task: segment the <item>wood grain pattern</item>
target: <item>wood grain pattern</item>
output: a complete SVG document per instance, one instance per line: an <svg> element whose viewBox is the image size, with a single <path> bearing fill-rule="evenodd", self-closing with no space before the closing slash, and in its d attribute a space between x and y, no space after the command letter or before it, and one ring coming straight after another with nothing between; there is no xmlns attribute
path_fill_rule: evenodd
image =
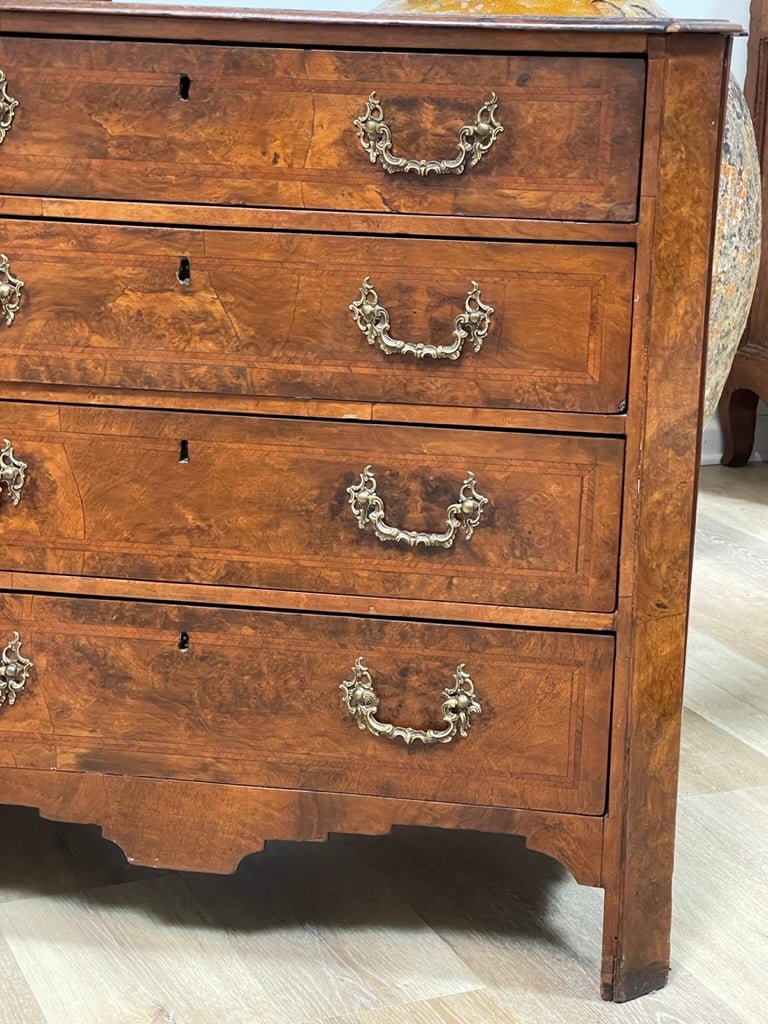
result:
<svg viewBox="0 0 768 1024"><path fill-rule="evenodd" d="M648 309L643 317L629 406L645 411L631 423L628 441L628 473L620 571L615 712L612 749L614 753L602 883L606 889L603 976L603 997L621 1002L663 986L668 975L671 895L683 677L700 434L702 371L711 262L711 248L729 46L721 37L668 38L663 105L654 113L664 121L659 158L655 215L644 259L651 260Z"/></svg>
<svg viewBox="0 0 768 1024"><path fill-rule="evenodd" d="M23 698L0 714L0 760L4 765L254 785L597 814L604 806L613 647L612 637L202 608L4 594L0 599L2 638L17 629L36 668ZM361 732L344 706L339 688L359 656L365 658L381 702L378 719L420 729L441 728L442 690L451 685L457 665L466 662L482 707L466 738L433 746L389 740ZM179 649L181 632L188 634L188 650Z"/></svg>
<svg viewBox="0 0 768 1024"><path fill-rule="evenodd" d="M420 620L443 620L455 622L597 632L614 632L616 623L616 613L584 612L555 609L530 608L414 599L358 597L351 595L259 589L257 593L247 588L192 583L188 584L56 575L34 572L0 572L0 588L25 592L109 597L181 603L248 607L256 600L259 608L294 611L308 611L391 617Z"/></svg>
<svg viewBox="0 0 768 1024"><path fill-rule="evenodd" d="M2 502L3 569L12 570L430 600L603 611L614 610L623 447L622 440L238 417L0 403L0 437L11 436L16 454L29 465L29 479L18 507ZM371 529L359 530L345 492L373 462L388 522L407 530L444 530L448 505L456 502L468 469L476 473L478 489L490 502L471 540L459 535L452 548L415 548L378 541ZM181 441L187 441L188 462L181 462Z"/></svg>
<svg viewBox="0 0 768 1024"><path fill-rule="evenodd" d="M151 877L151 869L129 866L120 850L112 845L101 843L84 829L73 828L66 844L61 843L59 824L42 820L31 808L1 807L3 841L0 845L0 914L5 904L24 900L32 894L42 897L54 897L70 891L116 885ZM100 845L98 863L94 862L93 854ZM0 996L0 1018L4 1008Z"/></svg>
<svg viewBox="0 0 768 1024"><path fill-rule="evenodd" d="M410 214L347 212L343 211L170 203L147 203L132 201L77 199L3 194L0 179L0 214L6 217L144 224L149 225L182 225L187 227L283 230L311 232L328 232L425 237L429 236L471 239L487 238L495 240L574 242L584 244L596 243L614 245L633 244L637 237L637 224L633 222L600 222L511 219L500 217L462 217Z"/></svg>
<svg viewBox="0 0 768 1024"><path fill-rule="evenodd" d="M89 10L75 0L67 7L60 9L64 15L63 29L67 34L95 39L166 40L233 44L317 47L370 46L370 31L374 24L381 47L407 51L468 52L467 27L476 27L476 20L407 18L393 19L339 14L309 18L306 11L263 12L260 18L250 8L242 21L221 16L221 10L207 13L199 6L189 11L161 6L153 17L144 7L139 15L135 6L119 11L113 0L96 0ZM541 29L532 28L529 18L484 26L481 42L474 45L483 52L508 54L512 45L516 53L556 53L645 54L648 45L637 23L625 20L609 25L601 22L601 31L594 31L595 25L566 21L558 23L546 22L549 27L543 48ZM49 2L34 11L26 3L23 9L10 10L14 0L0 0L0 30L3 34L34 35L57 35L51 27Z"/></svg>
<svg viewBox="0 0 768 1024"><path fill-rule="evenodd" d="M344 1011L396 1002L404 1009L415 999L443 991L461 993L473 986L473 974L450 949L398 896L395 886L385 884L370 870L360 889L370 889L367 901L379 923L367 928L360 897L347 898L324 855L340 844L314 848L316 869L309 868L306 847L293 846L297 858L292 867L272 861L278 847L266 852L272 878L245 869L231 877L163 875L110 890L90 891L91 914L85 919L74 893L60 900L59 913L43 923L40 905L28 904L25 918L20 906L3 908L3 932L25 974L37 959L32 991L45 1012L45 1022L129 1024L130 1020L144 1024L210 1024L219 1016L231 1024L287 1024L291 1021L330 1020ZM305 900L314 904L318 924L336 907L338 926L292 928L293 907ZM70 1012L72 990L52 968L58 956L72 966L65 972L81 995ZM25 942L25 935L39 933L51 947L36 958L33 943ZM366 936L370 959L359 959L361 928ZM375 978L385 964L388 978ZM353 872L349 856L342 859Z"/></svg>
<svg viewBox="0 0 768 1024"><path fill-rule="evenodd" d="M242 395L214 395L209 393L159 392L120 388L88 388L79 386L8 383L4 383L3 398L19 401L51 402L61 404L137 407L186 411L217 412L326 419L370 421L422 425L456 425L458 417L455 407L439 405L407 405L399 403L371 403L292 399ZM602 414L572 413L537 410L507 410L461 407L461 426L515 430L621 436L626 432L626 413Z"/></svg>
<svg viewBox="0 0 768 1024"><path fill-rule="evenodd" d="M742 26L722 20L658 18L628 19L624 17L546 17L535 23L512 7L509 15L479 20L477 11L465 7L451 17L361 14L324 11L259 10L236 8L204 8L188 5L168 7L161 1L141 8L114 0L0 0L0 32L52 32L51 14L56 15L55 24L74 34L99 38L164 38L288 45L346 45L352 40L359 45L370 45L371 29L382 47L467 51L479 28L483 34L474 45L488 51L540 51L545 43L546 50L620 54L645 52L648 37L677 32L739 34Z"/></svg>
<svg viewBox="0 0 768 1024"><path fill-rule="evenodd" d="M100 824L105 836L124 848L130 862L182 870L231 872L247 854L258 851L264 838L323 841L333 832L383 836L396 825L418 825L524 835L528 846L562 861L581 884L597 884L603 821L598 817L452 803L443 803L326 793L124 777L91 773L71 773L0 767L0 789L4 803L38 807L48 819Z"/></svg>
<svg viewBox="0 0 768 1024"><path fill-rule="evenodd" d="M721 398L719 412L724 438L722 464L734 467L744 466L750 459L754 445L759 399L768 400L768 257L768 218L764 218L762 229L762 258L749 320ZM768 5L762 0L752 0L748 63L745 87L745 94L751 110L758 144L763 182L762 195L763 209L768 208L768 76Z"/></svg>
<svg viewBox="0 0 768 1024"><path fill-rule="evenodd" d="M350 236L225 232L74 225L47 221L5 222L2 247L25 286L23 311L2 338L4 378L9 381L286 397L307 400L449 404L460 424L463 405L613 413L625 404L634 261L631 248L454 242ZM474 279L494 309L487 338L478 353L467 339L458 361L389 356L368 343L348 309L369 276L390 316L392 336L414 343L449 345ZM187 260L188 285L177 280L182 258ZM317 267L323 267L323 288L317 289Z"/></svg>
<svg viewBox="0 0 768 1024"><path fill-rule="evenodd" d="M636 212L645 70L643 60L582 57L477 56L227 47L19 38L0 42L0 62L21 105L1 155L3 190L9 193L134 200L137 190L144 200L344 210L631 221ZM459 128L469 123L493 91L498 95L505 131L481 163L458 176L389 175L369 162L353 127L372 91L377 91L392 125L395 151L413 158L440 159L455 155ZM180 100L179 83L182 73L192 80L188 101ZM542 131L542 125L557 123L558 132Z"/></svg>
<svg viewBox="0 0 768 1024"><path fill-rule="evenodd" d="M768 359L758 345L740 347L731 370L718 406L723 435L723 449L722 464L734 468L743 467L749 462L754 448L759 404L762 396L768 397Z"/></svg>
<svg viewBox="0 0 768 1024"><path fill-rule="evenodd" d="M151 990L164 1015L196 1024L252 1024L259 991L266 991L271 1005L258 1011L260 1024L274 1004L280 1024L325 1021L332 1012L339 1024L539 1024L661 1024L764 1024L763 964L768 950L762 911L766 903L768 781L768 623L761 618L754 591L767 582L741 566L759 567L768 555L768 517L764 516L768 463L754 463L740 475L718 466L703 469L696 552L686 702L684 749L673 927L674 975L669 987L619 1009L595 999L602 892L576 885L561 865L530 851L514 836L446 829L397 827L389 836L331 835L326 843L270 842L233 875L180 876L129 866L96 827L49 822L28 808L0 807L0 1018L6 1024L136 1024L137 999ZM60 774L38 773L41 794ZM88 947L87 982L78 968ZM458 991L470 979L472 992ZM735 544L743 555L734 563Z"/></svg>
<svg viewBox="0 0 768 1024"><path fill-rule="evenodd" d="M662 986L667 978L675 795L713 203L731 27L666 21L534 22L520 18L336 17L131 7L115 3L0 3L0 62L21 105L0 153L4 224L24 249L17 268L28 281L27 333L2 332L15 379L0 401L0 426L30 470L20 506L0 503L4 631L21 630L36 667L27 694L0 717L0 799L75 821L95 821L137 860L196 869L228 870L269 838L323 839L332 830L378 834L399 823L517 832L570 867L579 880L604 887L603 996L620 1002ZM372 257L385 279L373 279L401 337L434 342L456 314L469 269L503 289L498 324L503 345L448 368L366 363L376 352L348 347L340 319L311 332L328 301L346 310ZM484 711L461 744L413 750L358 732L336 689L362 654L382 691L381 717L405 725L432 726L440 692L461 660L472 670ZM388 176L367 161L351 125L372 88L384 102L399 152L426 158L452 153L457 132L494 88L506 130L479 165L460 177ZM470 468L491 503L474 537L446 551L395 549L356 529L345 491L372 462L391 523L436 531ZM193 285L182 291L171 276L183 255L192 261ZM574 280L601 277L587 305ZM311 334L339 350L296 344ZM179 75L189 75L190 98L179 97Z"/></svg>

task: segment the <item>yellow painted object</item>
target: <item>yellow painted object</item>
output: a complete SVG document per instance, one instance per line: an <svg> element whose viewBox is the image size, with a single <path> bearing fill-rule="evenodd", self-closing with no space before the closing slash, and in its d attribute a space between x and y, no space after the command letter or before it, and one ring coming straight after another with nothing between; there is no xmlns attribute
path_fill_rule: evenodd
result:
<svg viewBox="0 0 768 1024"><path fill-rule="evenodd" d="M655 18L668 16L661 8L649 0L580 0L386 0L376 10L388 13L482 15L570 17L604 17Z"/></svg>

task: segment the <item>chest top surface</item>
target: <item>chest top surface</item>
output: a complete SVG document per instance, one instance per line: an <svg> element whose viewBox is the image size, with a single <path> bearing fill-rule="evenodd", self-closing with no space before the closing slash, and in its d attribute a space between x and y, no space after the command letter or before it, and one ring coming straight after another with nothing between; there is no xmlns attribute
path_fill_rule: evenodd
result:
<svg viewBox="0 0 768 1024"><path fill-rule="evenodd" d="M379 22L442 23L447 25L484 24L495 28L555 30L559 29L613 32L650 32L657 33L699 31L736 34L742 31L740 26L725 21L674 19L651 0L382 0L244 0L234 3L219 0L59 0L0 0L0 31L13 30L15 26L7 19L14 14L98 14L118 17L126 14L244 20L271 19L342 20L372 24Z"/></svg>

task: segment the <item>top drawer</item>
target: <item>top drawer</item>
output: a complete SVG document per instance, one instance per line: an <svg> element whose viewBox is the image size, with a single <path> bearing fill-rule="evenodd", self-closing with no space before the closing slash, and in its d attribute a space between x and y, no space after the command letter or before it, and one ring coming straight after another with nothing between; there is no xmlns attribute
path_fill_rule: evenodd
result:
<svg viewBox="0 0 768 1024"><path fill-rule="evenodd" d="M0 150L0 189L15 194L339 210L478 216L628 221L636 217L646 64L640 58L383 53L48 39L0 39L0 67L6 76L6 112L14 99L13 121ZM380 106L368 104L374 91Z"/></svg>

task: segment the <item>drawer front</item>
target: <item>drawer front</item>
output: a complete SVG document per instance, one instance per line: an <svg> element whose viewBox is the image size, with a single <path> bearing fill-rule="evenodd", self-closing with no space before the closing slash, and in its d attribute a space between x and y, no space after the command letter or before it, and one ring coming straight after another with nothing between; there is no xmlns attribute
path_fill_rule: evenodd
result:
<svg viewBox="0 0 768 1024"><path fill-rule="evenodd" d="M0 437L11 439L15 458L29 467L15 506L4 492L0 504L1 568L90 576L260 587L272 589L610 612L615 602L623 442L617 439L160 412L5 403L0 406ZM374 476L360 484L368 463Z"/></svg>
<svg viewBox="0 0 768 1024"><path fill-rule="evenodd" d="M24 282L13 326L0 332L4 380L59 384L320 399L601 412L616 412L626 396L634 263L632 248L449 241L395 238L136 228L5 221L0 232L0 245L16 278Z"/></svg>
<svg viewBox="0 0 768 1024"><path fill-rule="evenodd" d="M0 704L0 764L223 782L599 814L604 805L613 650L612 637L337 617L0 594L0 646L18 632L22 642L18 655L32 662L23 691L16 691L14 705ZM353 716L344 701L343 682L350 682L352 709L361 706L353 690L361 687L375 694L376 709ZM418 731L409 745L401 735L377 735L379 725ZM457 693L446 714L444 689Z"/></svg>
<svg viewBox="0 0 768 1024"><path fill-rule="evenodd" d="M2 191L22 194L363 211L627 221L636 217L645 74L644 62L639 58L417 54L14 38L0 41L0 64L18 108L0 154ZM375 163L359 138L355 119L371 129ZM391 161L416 162L413 170L394 168ZM418 161L435 161L428 174L420 173ZM370 94L375 93L381 108L368 109ZM495 93L498 105L493 112L486 106ZM490 113L504 129L498 135Z"/></svg>

